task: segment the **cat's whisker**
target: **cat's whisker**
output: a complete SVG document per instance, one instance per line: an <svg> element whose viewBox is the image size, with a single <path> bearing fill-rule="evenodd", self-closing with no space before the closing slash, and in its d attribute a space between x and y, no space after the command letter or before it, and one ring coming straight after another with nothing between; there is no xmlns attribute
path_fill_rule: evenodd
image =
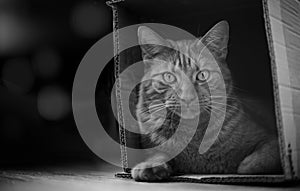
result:
<svg viewBox="0 0 300 191"><path fill-rule="evenodd" d="M203 111L209 112L207 113L211 112L207 109L209 108L204 107L201 108L205 110Z"/></svg>
<svg viewBox="0 0 300 191"><path fill-rule="evenodd" d="M223 109L223 110L220 108L210 105L210 109L211 107L210 111L212 111L219 112L217 111L222 112L226 114L226 108Z"/></svg>
<svg viewBox="0 0 300 191"><path fill-rule="evenodd" d="M233 109L239 110L239 108L235 106L228 104L217 102L211 101L211 103L220 105L232 108Z"/></svg>
<svg viewBox="0 0 300 191"><path fill-rule="evenodd" d="M157 102L162 103L166 100L164 99L155 99L151 100L143 101L144 104Z"/></svg>
<svg viewBox="0 0 300 191"><path fill-rule="evenodd" d="M228 105L223 105L225 109L226 106L226 110L229 110L230 108L231 111L236 110L234 111L239 111L239 108ZM219 107L214 107L217 108Z"/></svg>
<svg viewBox="0 0 300 191"><path fill-rule="evenodd" d="M176 106L180 106L180 104L178 103L174 103L176 104L167 104L168 107Z"/></svg>
<svg viewBox="0 0 300 191"><path fill-rule="evenodd" d="M238 99L238 97L227 96L221 95L213 95L209 97L212 98L219 98L232 99Z"/></svg>
<svg viewBox="0 0 300 191"><path fill-rule="evenodd" d="M150 112L152 115L164 109L166 109L166 107L162 108L161 108L154 111Z"/></svg>
<svg viewBox="0 0 300 191"><path fill-rule="evenodd" d="M166 108L168 106L164 105L160 105L162 106L151 107L153 108L148 108L148 110L153 110L162 108Z"/></svg>
<svg viewBox="0 0 300 191"><path fill-rule="evenodd" d="M244 93L249 93L249 91L245 89L240 88L234 84L231 84L231 88L232 86L233 90L237 90Z"/></svg>
<svg viewBox="0 0 300 191"><path fill-rule="evenodd" d="M164 105L159 105L161 106L157 106L152 108L145 107L141 109L141 112L145 114L145 113L155 111L160 109L164 109L167 107Z"/></svg>
<svg viewBox="0 0 300 191"><path fill-rule="evenodd" d="M232 98L220 97L213 97L213 98L209 100L211 101L221 101L222 99L222 102L229 102L227 101L236 102L240 102L240 100L236 98Z"/></svg>
<svg viewBox="0 0 300 191"><path fill-rule="evenodd" d="M167 105L178 105L178 102L169 102L167 103L165 104Z"/></svg>
<svg viewBox="0 0 300 191"><path fill-rule="evenodd" d="M205 110L206 111L216 116L219 116L221 114L219 113L214 110L211 109L213 108L203 107ZM225 112L224 112L225 114L227 113Z"/></svg>
<svg viewBox="0 0 300 191"><path fill-rule="evenodd" d="M210 110L210 114L214 115L216 117L220 117L220 115L226 115L226 113L223 113L223 114L219 112L217 112L214 110Z"/></svg>
<svg viewBox="0 0 300 191"><path fill-rule="evenodd" d="M147 108L151 109L156 107L165 106L165 104L157 104L155 105L151 105Z"/></svg>
<svg viewBox="0 0 300 191"><path fill-rule="evenodd" d="M153 105L143 106L144 109L149 109L157 107L163 106L166 104L155 104L157 105Z"/></svg>

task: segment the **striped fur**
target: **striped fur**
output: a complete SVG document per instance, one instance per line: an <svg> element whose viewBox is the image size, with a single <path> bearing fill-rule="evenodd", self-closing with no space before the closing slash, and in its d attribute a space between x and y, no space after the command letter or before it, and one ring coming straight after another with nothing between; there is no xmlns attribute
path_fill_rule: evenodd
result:
<svg viewBox="0 0 300 191"><path fill-rule="evenodd" d="M149 159L133 168L132 175L136 180L147 181L160 180L176 173L241 173L245 174L262 173L275 173L280 172L280 162L276 134L271 134L248 113L243 109L242 104L233 90L231 74L225 61L227 52L228 32L228 24L223 21L218 24L199 40L183 40L179 41L165 40L149 28L144 27L139 30L139 38L145 64L145 75L140 86L139 99L136 113L139 123L140 131L145 135L141 142L144 147L153 147L166 142L163 147L150 154ZM217 95L212 93L222 91L222 79L224 80L226 91L226 108L225 119L217 139L211 148L205 154L199 154L198 149L206 130L210 115L215 115L212 111L212 97ZM191 142L186 142L191 134L191 128L187 125L189 120L194 120L199 118L199 124ZM175 150L186 144L189 145L178 155L166 163L168 156ZM209 78L205 81L199 81L197 75L202 71L209 71ZM174 76L177 83L167 83L164 79L165 73L171 74L171 80ZM180 120L186 121L185 126L173 136L178 126ZM198 105L200 113L197 113L193 105ZM218 118L213 124L218 126Z"/></svg>

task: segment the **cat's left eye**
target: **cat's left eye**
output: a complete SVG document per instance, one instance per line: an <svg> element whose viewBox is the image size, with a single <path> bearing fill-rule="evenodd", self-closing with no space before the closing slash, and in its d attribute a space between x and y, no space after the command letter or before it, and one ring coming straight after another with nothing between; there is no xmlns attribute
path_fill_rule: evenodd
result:
<svg viewBox="0 0 300 191"><path fill-rule="evenodd" d="M168 83L174 83L176 81L176 77L172 74L168 72L164 73L163 74L163 80Z"/></svg>
<svg viewBox="0 0 300 191"><path fill-rule="evenodd" d="M209 71L207 70L203 70L201 71L197 74L196 78L199 82L203 82L207 81L210 75Z"/></svg>

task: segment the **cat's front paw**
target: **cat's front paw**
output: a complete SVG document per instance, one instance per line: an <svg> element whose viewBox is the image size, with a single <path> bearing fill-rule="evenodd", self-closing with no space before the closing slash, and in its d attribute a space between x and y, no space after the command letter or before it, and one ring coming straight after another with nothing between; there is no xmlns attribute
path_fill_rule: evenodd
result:
<svg viewBox="0 0 300 191"><path fill-rule="evenodd" d="M132 169L131 174L134 180L139 181L160 181L169 178L171 174L171 169L169 165L165 163L147 162L142 162L137 165Z"/></svg>

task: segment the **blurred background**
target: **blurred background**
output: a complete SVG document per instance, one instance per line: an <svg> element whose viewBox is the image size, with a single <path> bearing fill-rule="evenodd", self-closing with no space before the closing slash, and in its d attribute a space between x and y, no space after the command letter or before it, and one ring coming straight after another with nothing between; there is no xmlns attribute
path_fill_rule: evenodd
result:
<svg viewBox="0 0 300 191"><path fill-rule="evenodd" d="M59 1L23 0L0 0L0 111L0 167L20 166L68 164L80 162L91 164L101 164L101 160L89 150L79 135L72 115L71 98L73 81L76 70L81 60L90 47L102 37L112 31L112 19L111 8L106 5L104 0L63 0Z"/></svg>

